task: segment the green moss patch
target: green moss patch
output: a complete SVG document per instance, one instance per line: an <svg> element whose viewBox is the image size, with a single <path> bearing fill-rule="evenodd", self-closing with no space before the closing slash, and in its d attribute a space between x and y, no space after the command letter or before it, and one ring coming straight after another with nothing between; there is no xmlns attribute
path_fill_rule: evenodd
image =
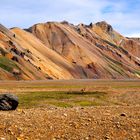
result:
<svg viewBox="0 0 140 140"><path fill-rule="evenodd" d="M84 92L86 93L75 91L71 92L59 91L53 91L49 92L47 91L43 91L41 92L35 92L25 93L18 95L20 103L20 108L29 108L43 106L52 105L60 107L64 107L81 106L92 106L97 105L97 102L91 102L90 99L93 98L98 101L100 102L101 101L106 102L106 97L107 93L101 92ZM80 98L82 98L83 99L79 101Z"/></svg>
<svg viewBox="0 0 140 140"><path fill-rule="evenodd" d="M1 58L0 56L0 67L5 70L9 72L12 72L13 68L17 68L17 65L11 60L7 58L2 56Z"/></svg>

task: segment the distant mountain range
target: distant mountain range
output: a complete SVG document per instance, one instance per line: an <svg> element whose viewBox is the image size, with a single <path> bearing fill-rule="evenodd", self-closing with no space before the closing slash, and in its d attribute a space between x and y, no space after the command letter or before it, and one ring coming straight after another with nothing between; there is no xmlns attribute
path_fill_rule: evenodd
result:
<svg viewBox="0 0 140 140"><path fill-rule="evenodd" d="M111 25L110 25L104 21L93 24L87 25L82 24L76 25L71 24L66 21L60 22L52 22L42 23L36 24L31 27L27 29L23 29L17 28L8 29L0 24L0 80L34 80L57 79L130 79L140 79L140 38L129 38L125 37L114 30Z"/></svg>

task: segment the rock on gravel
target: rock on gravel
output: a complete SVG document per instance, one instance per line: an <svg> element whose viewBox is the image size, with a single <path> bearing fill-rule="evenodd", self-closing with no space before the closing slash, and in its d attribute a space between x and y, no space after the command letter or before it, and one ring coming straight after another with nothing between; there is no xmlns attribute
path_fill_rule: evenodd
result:
<svg viewBox="0 0 140 140"><path fill-rule="evenodd" d="M18 99L17 96L10 94L1 94L0 97L0 110L6 111L10 110L14 110L17 108L19 101L18 103Z"/></svg>

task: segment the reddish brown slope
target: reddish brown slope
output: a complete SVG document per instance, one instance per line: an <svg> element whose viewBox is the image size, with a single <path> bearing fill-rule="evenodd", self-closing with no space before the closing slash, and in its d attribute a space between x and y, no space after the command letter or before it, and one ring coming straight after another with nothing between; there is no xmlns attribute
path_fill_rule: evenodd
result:
<svg viewBox="0 0 140 140"><path fill-rule="evenodd" d="M66 22L59 23L55 22L50 22L43 24L37 24L27 30L26 31L18 28L14 28L9 30L2 25L0 25L0 73L1 71L0 79L22 79L27 80L50 79L84 79L88 78L95 79L109 79L136 78L140 78L140 43L133 39L129 39L124 37L115 31L110 25L105 22L101 22L94 24L87 25L81 24L75 26Z"/></svg>
<svg viewBox="0 0 140 140"><path fill-rule="evenodd" d="M3 26L1 24L0 29L0 69L1 73L0 75L0 79L4 80L9 79L14 80L18 79L31 80L35 80L51 78L56 79L69 79L78 78L78 74L71 64L70 64L63 58L55 52L47 48L35 37L33 35L18 28L15 28L10 31Z"/></svg>
<svg viewBox="0 0 140 140"><path fill-rule="evenodd" d="M137 59L136 57L140 57L140 42L138 42L138 39L135 39L127 38L118 33L113 29L111 25L110 25L104 21L103 22L99 22L95 24L90 27L92 30L93 31L102 39L108 41L113 44L123 49L125 50L123 51L128 51L126 52Z"/></svg>
<svg viewBox="0 0 140 140"><path fill-rule="evenodd" d="M134 38L136 37L129 38L128 36L128 39L132 39L140 43L140 38Z"/></svg>
<svg viewBox="0 0 140 140"><path fill-rule="evenodd" d="M72 25L67 23L63 23L49 22L50 23L41 24L37 24L27 30L31 32L37 37L48 47L60 54L65 58L71 63L75 64L81 71L81 74L84 73L84 77L82 78L134 78L139 77L139 59L137 59L136 53L134 50L134 53L129 51L125 46L126 45L121 46L119 43L124 39L126 43L128 39L127 39L113 30L113 28L105 22L100 22L96 24L93 25L91 24L88 26L81 24L77 26ZM139 49L138 52L139 54Z"/></svg>
<svg viewBox="0 0 140 140"><path fill-rule="evenodd" d="M42 72L45 73L51 77L57 79L72 79L78 77L78 74L72 65L66 60L54 51L48 48L43 44L35 37L31 34L18 28L16 28L12 30L18 37L17 41L19 45L25 49L29 50L31 53L32 58L28 58L31 63L37 67L39 67Z"/></svg>
<svg viewBox="0 0 140 140"><path fill-rule="evenodd" d="M2 25L0 25L0 79L3 80L18 80L22 79L26 80L33 79L31 80L38 79L43 79L43 77L42 73L38 72L32 65L27 63L21 56L20 53L22 48L16 44L15 39L15 34L10 31Z"/></svg>

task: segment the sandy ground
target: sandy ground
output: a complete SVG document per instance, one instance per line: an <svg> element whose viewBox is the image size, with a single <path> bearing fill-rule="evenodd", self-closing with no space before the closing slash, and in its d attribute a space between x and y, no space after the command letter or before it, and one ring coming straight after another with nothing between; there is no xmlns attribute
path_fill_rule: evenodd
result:
<svg viewBox="0 0 140 140"><path fill-rule="evenodd" d="M123 106L109 107L105 106L103 107L87 107L81 108L83 107L65 108L47 108L29 109L19 110L7 112L0 112L0 136L1 140L25 140L23 139L32 140L104 140L108 139L113 140L140 140L140 106Z"/></svg>

